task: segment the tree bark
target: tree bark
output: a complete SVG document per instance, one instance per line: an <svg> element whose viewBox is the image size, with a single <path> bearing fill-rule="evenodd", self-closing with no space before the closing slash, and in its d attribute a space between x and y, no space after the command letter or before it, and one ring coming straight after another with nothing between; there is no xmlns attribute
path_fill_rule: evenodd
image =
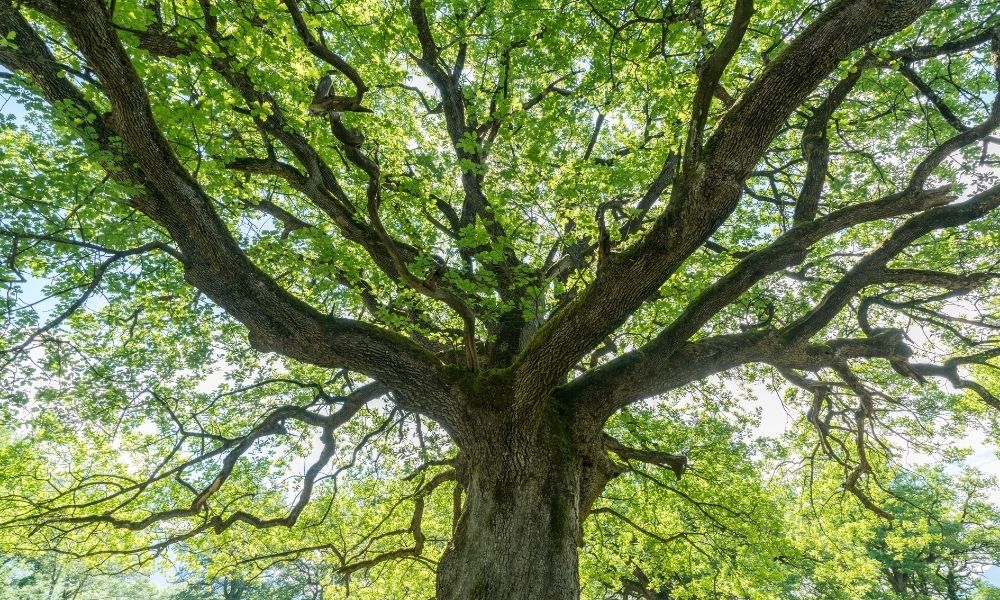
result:
<svg viewBox="0 0 1000 600"><path fill-rule="evenodd" d="M572 420L563 417L539 418L536 427L526 427L521 418L494 415L479 422L473 446L462 449L460 473L467 494L453 538L439 564L437 575L437 599L442 600L530 600L576 600L580 594L577 551L582 519L605 484L616 472L600 445L599 428L566 425Z"/></svg>

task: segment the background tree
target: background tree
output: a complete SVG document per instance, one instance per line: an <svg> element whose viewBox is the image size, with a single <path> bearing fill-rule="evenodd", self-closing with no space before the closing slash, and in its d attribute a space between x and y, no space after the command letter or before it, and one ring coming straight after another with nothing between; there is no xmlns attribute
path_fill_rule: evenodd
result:
<svg viewBox="0 0 1000 600"><path fill-rule="evenodd" d="M109 574L77 564L60 561L57 556L51 554L38 556L21 556L5 555L0 558L0 597L4 600L132 600L136 598L145 598L151 600L166 600L171 597L168 592L153 586L145 576L119 573Z"/></svg>
<svg viewBox="0 0 1000 600"><path fill-rule="evenodd" d="M255 573L246 576L238 571L213 577L207 576L208 569L203 567L198 569L178 568L171 575L171 579L184 587L170 595L170 600L322 600L327 597L322 579L323 564L313 564L303 561L292 561L268 570L266 573ZM211 562L208 556L203 561L207 566Z"/></svg>
<svg viewBox="0 0 1000 600"><path fill-rule="evenodd" d="M968 371L997 357L997 205L991 136L1000 122L996 2L905 0L751 2L397 2L0 0L2 84L25 114L4 118L0 217L7 276L3 354L7 418L14 432L3 468L3 527L31 543L81 555L154 556L175 542L200 540L251 564L325 551L345 586L384 581L397 594L434 576L439 598L578 598L578 561L587 521L638 508L607 499L609 481L648 467L665 482L699 467L646 409L657 397L677 407L704 399L724 372L760 386L780 376L797 390L786 397L811 426L815 456L839 470L839 486L886 521L892 481L880 476L906 443L959 433L953 425L1000 401ZM749 465L726 458L750 482L740 499L770 496ZM255 533L288 527L288 536L256 537Z"/></svg>

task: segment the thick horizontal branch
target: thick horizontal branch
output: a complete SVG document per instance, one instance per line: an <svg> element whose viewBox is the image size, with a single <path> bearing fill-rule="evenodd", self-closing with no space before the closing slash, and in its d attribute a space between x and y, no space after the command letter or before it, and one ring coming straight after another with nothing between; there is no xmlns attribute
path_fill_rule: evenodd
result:
<svg viewBox="0 0 1000 600"><path fill-rule="evenodd" d="M995 33L991 28L965 37L934 45L923 45L900 49L890 53L890 58L898 58L908 63L924 60L940 56L968 51L991 40Z"/></svg>
<svg viewBox="0 0 1000 600"><path fill-rule="evenodd" d="M689 463L686 456L659 451L634 448L626 446L608 434L604 434L603 439L604 447L623 461L635 460L654 465L669 468L679 480L682 477Z"/></svg>
<svg viewBox="0 0 1000 600"><path fill-rule="evenodd" d="M829 235L862 223L919 212L897 230L883 248L876 252L878 258L865 258L836 286L829 299L823 301L813 312L807 331L804 316L784 334L790 344L803 343L831 319L862 287L885 280L884 269L888 261L921 236L935 229L958 226L981 217L995 208L1000 189L992 188L963 203L946 205L953 200L948 186L927 190L921 189L931 171L953 151L989 134L1000 120L1000 112L996 111L980 125L959 133L932 150L917 166L905 190L881 199L846 207L815 220L801 218L795 226L766 247L747 256L731 271L699 295L673 323L656 336L653 340L633 353L642 356L658 356L662 360L681 346L715 315L768 275L802 261L809 247ZM930 278L929 273L910 270L894 270L896 278ZM595 377L602 378L615 362L599 369ZM969 278L968 284L979 283L978 278ZM942 282L945 277L935 275L936 282ZM617 376L612 381L621 383Z"/></svg>
<svg viewBox="0 0 1000 600"><path fill-rule="evenodd" d="M1000 411L1000 399L985 386L977 382L963 377L958 368L964 365L988 365L1000 355L1000 348L993 348L986 351L971 355L954 357L947 360L941 365L918 363L909 365L918 375L944 378L956 388L969 390L977 394L983 402L996 410Z"/></svg>
<svg viewBox="0 0 1000 600"><path fill-rule="evenodd" d="M841 338L813 344L792 344L782 341L779 330L768 330L716 336L682 344L672 352L634 351L617 358L603 366L559 388L554 392L560 399L577 404L596 419L605 420L618 410L634 402L673 390L744 364L762 363L780 367L811 370L821 369L850 358L881 358L905 361L911 351L903 344L900 332L891 329L869 338Z"/></svg>

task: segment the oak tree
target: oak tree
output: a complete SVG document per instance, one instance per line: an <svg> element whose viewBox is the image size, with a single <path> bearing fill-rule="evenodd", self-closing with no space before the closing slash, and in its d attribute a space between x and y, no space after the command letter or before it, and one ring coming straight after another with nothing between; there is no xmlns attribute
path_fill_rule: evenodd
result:
<svg viewBox="0 0 1000 600"><path fill-rule="evenodd" d="M612 481L648 464L662 483L697 475L690 448L672 446L649 402L699 403L723 373L763 385L780 377L809 428L815 456L840 470L840 487L869 512L892 521L891 483L877 476L895 458L901 421L927 423L1000 409L1000 400L974 374L996 358L1000 186L993 167L1000 114L1000 6L989 0L657 1L0 0L0 83L18 108L2 121L0 236L6 267L2 351L7 421L21 424L3 472L4 527L80 555L160 553L176 542L292 527L298 547L249 549L278 559L311 549L331 553L344 580L394 562L435 563L437 598L578 598L578 558L588 520L625 515L601 496ZM393 506L368 533L337 528L369 504ZM337 495L343 469L359 467L366 478L350 496Z"/></svg>

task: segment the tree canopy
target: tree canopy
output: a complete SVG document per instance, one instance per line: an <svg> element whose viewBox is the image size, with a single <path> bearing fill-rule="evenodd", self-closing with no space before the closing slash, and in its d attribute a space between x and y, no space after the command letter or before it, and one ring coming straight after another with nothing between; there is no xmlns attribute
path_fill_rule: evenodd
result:
<svg viewBox="0 0 1000 600"><path fill-rule="evenodd" d="M828 2L728 0L0 0L0 90L6 99L0 129L0 255L4 256L0 366L0 553L142 569L167 558L244 582L277 565L309 560L336 596L462 598L992 598L997 594L978 578L1000 555L995 481L968 466L964 440L994 439L999 412L1000 204L995 131L1000 124L1000 4L995 0L833 0ZM779 394L791 425L773 436L758 433L777 412L754 413L753 398Z"/></svg>

